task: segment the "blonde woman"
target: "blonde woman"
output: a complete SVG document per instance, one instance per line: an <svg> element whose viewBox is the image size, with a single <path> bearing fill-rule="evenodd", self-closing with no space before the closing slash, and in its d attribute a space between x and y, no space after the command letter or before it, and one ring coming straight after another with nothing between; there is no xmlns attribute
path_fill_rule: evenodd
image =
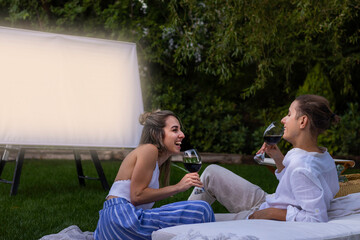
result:
<svg viewBox="0 0 360 240"><path fill-rule="evenodd" d="M151 233L156 230L163 228L182 224L201 223L214 221L214 214L210 205L204 201L188 201L178 202L166 205L159 208L152 208L155 201L161 200L187 190L191 187L204 187L197 173L188 173L176 184L159 188L159 176L161 171L165 184L168 183L170 167L170 157L174 154L180 154L181 143L185 136L181 129L180 121L176 115L170 111L166 110L143 114L140 121L144 126L139 146L127 155L120 167L114 182L104 203L103 209L99 213L100 217L94 235L94 239L151 239Z"/></svg>

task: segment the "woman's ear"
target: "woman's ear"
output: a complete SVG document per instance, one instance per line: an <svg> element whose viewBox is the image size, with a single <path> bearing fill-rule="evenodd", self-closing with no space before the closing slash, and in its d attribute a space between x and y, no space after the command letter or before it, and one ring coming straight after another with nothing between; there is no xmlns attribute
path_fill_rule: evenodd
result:
<svg viewBox="0 0 360 240"><path fill-rule="evenodd" d="M305 129L308 124L309 119L308 118L306 115L304 115L299 118L300 126L301 129Z"/></svg>

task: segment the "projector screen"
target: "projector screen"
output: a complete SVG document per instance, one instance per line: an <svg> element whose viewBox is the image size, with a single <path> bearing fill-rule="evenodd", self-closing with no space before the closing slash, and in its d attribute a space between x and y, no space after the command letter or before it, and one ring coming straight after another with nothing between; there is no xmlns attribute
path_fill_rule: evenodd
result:
<svg viewBox="0 0 360 240"><path fill-rule="evenodd" d="M140 84L136 49L136 45L132 43L56 34L0 27L0 80L1 84L0 103L0 145L45 146L132 148L137 146L141 135L142 127L139 123L139 116L143 111L143 104Z"/></svg>

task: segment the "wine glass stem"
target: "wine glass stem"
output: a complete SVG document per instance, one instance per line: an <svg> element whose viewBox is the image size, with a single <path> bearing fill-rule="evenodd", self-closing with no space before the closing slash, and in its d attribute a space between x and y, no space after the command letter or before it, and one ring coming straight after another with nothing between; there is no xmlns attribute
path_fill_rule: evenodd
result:
<svg viewBox="0 0 360 240"><path fill-rule="evenodd" d="M265 152L257 154L256 154L254 158L255 161L259 163L262 163L264 161L265 157Z"/></svg>

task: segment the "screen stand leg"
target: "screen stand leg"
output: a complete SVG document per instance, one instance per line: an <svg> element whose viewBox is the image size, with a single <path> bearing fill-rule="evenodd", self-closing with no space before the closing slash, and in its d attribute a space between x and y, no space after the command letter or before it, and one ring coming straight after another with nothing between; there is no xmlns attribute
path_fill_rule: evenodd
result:
<svg viewBox="0 0 360 240"><path fill-rule="evenodd" d="M98 174L98 178L89 177L84 175L82 166L81 161L81 157L78 151L74 149L74 154L76 165L77 172L79 183L81 186L85 186L85 179L94 180L100 180L103 188L106 190L110 189L102 167L97 153L96 150L89 150L90 152L91 158L93 162Z"/></svg>
<svg viewBox="0 0 360 240"><path fill-rule="evenodd" d="M14 173L11 190L10 193L11 196L16 195L17 193L18 188L20 181L21 172L24 160L25 150L25 149L20 148L16 159L16 163Z"/></svg>
<svg viewBox="0 0 360 240"><path fill-rule="evenodd" d="M3 153L2 157L0 159L0 179L2 180L4 179L1 179L1 176L6 163L8 160L10 152L7 147L9 147L9 145L6 145L6 146ZM3 182L7 182L5 179Z"/></svg>
<svg viewBox="0 0 360 240"><path fill-rule="evenodd" d="M110 189L104 173L99 159L96 150L90 150L91 157L96 169L100 180L102 185L105 190L109 190Z"/></svg>
<svg viewBox="0 0 360 240"><path fill-rule="evenodd" d="M1 158L0 159L0 180L1 178L2 172L4 168L5 164L7 160L7 157L8 153L7 155L8 150L6 149L5 149L3 154Z"/></svg>
<svg viewBox="0 0 360 240"><path fill-rule="evenodd" d="M80 186L85 186L85 178L82 167L81 160L81 156L77 150L74 150L74 154L76 166L77 171L78 179Z"/></svg>

